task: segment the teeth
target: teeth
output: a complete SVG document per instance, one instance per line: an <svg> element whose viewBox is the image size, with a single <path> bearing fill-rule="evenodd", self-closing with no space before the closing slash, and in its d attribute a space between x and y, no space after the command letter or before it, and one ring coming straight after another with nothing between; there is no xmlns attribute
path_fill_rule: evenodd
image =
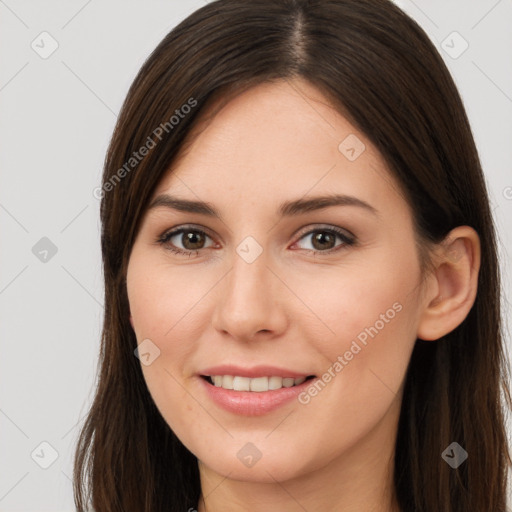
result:
<svg viewBox="0 0 512 512"><path fill-rule="evenodd" d="M250 385L251 379L243 377L235 376L233 379L233 390L240 391L249 391L250 389ZM222 387L223 385L223 378L221 375L220 379L222 379L221 384Z"/></svg>
<svg viewBox="0 0 512 512"><path fill-rule="evenodd" d="M229 375L225 376L218 376L219 380L219 386L221 386L225 389L233 389L233 385L234 377Z"/></svg>
<svg viewBox="0 0 512 512"><path fill-rule="evenodd" d="M284 378L276 376L266 377L251 378L236 376L227 375L223 376L211 376L213 383L216 387L221 387L225 389L239 391L244 391L261 392L280 389L283 387L290 387L298 385L302 383L306 380L306 377L292 378Z"/></svg>
<svg viewBox="0 0 512 512"><path fill-rule="evenodd" d="M294 379L292 378L283 378L283 383L282 381L283 387L292 387L294 384Z"/></svg>
<svg viewBox="0 0 512 512"><path fill-rule="evenodd" d="M250 382L250 391L258 392L267 391L268 391L268 377L260 377L258 378L248 379Z"/></svg>
<svg viewBox="0 0 512 512"><path fill-rule="evenodd" d="M282 386L282 377L273 376L275 377L270 377L268 381L268 389L271 390L280 389Z"/></svg>

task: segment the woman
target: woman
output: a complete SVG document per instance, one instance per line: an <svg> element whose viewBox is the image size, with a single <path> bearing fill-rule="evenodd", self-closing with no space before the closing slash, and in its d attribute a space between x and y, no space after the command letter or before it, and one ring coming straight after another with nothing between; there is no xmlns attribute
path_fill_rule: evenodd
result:
<svg viewBox="0 0 512 512"><path fill-rule="evenodd" d="M109 147L100 193L106 304L97 392L77 447L74 478L76 509L102 511L260 511L289 510L505 512L506 469L510 463L501 390L510 406L500 320L500 287L494 228L482 170L462 101L443 61L421 28L388 0L218 0L195 12L167 35L144 64L129 91Z"/></svg>

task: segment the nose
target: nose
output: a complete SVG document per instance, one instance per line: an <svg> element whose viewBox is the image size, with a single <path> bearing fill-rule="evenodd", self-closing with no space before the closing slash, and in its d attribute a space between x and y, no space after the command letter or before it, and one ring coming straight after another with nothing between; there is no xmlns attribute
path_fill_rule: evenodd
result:
<svg viewBox="0 0 512 512"><path fill-rule="evenodd" d="M290 303L290 292L275 271L268 266L268 262L263 253L254 261L249 263L236 254L233 260L233 266L218 286L216 303L212 322L214 328L225 336L228 335L240 341L249 341L263 336L267 339L276 337L286 330L288 319L284 305Z"/></svg>

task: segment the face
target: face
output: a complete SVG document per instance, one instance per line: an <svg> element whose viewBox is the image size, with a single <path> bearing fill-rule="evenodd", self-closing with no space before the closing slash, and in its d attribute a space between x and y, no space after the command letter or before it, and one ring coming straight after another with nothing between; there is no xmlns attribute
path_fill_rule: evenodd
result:
<svg viewBox="0 0 512 512"><path fill-rule="evenodd" d="M229 101L205 126L178 164L164 176L153 195L156 205L147 210L130 256L126 279L131 319L138 343L143 343L141 366L148 389L165 421L193 454L212 471L235 479L266 482L293 478L363 453L369 459L376 455L369 447L393 446L405 373L414 344L420 312L421 275L414 236L412 213L381 157L369 140L328 104L320 92L303 80L259 85ZM186 210L163 195L179 200L204 202L219 215ZM337 204L307 203L317 197L347 196ZM282 210L283 203L299 202ZM212 385L205 376L216 376Z"/></svg>

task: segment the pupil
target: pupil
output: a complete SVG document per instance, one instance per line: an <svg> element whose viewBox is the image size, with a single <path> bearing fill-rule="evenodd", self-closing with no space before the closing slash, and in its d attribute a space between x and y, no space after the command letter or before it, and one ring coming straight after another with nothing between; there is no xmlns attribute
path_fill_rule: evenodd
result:
<svg viewBox="0 0 512 512"><path fill-rule="evenodd" d="M185 239L187 243L183 243L186 248L189 241L190 242L194 245L198 243L199 243L200 246L201 239L199 242L194 242L194 238L198 237L200 240L202 236L200 233L193 232L189 232L185 234ZM200 248L201 247L188 247L192 250Z"/></svg>
<svg viewBox="0 0 512 512"><path fill-rule="evenodd" d="M332 242L332 235L328 233L327 234L323 233L320 233L313 237L313 244L316 248L316 243L320 241L320 245L319 248L325 248L325 239L327 239L327 244L330 242L328 241ZM324 242L321 241L323 240Z"/></svg>

